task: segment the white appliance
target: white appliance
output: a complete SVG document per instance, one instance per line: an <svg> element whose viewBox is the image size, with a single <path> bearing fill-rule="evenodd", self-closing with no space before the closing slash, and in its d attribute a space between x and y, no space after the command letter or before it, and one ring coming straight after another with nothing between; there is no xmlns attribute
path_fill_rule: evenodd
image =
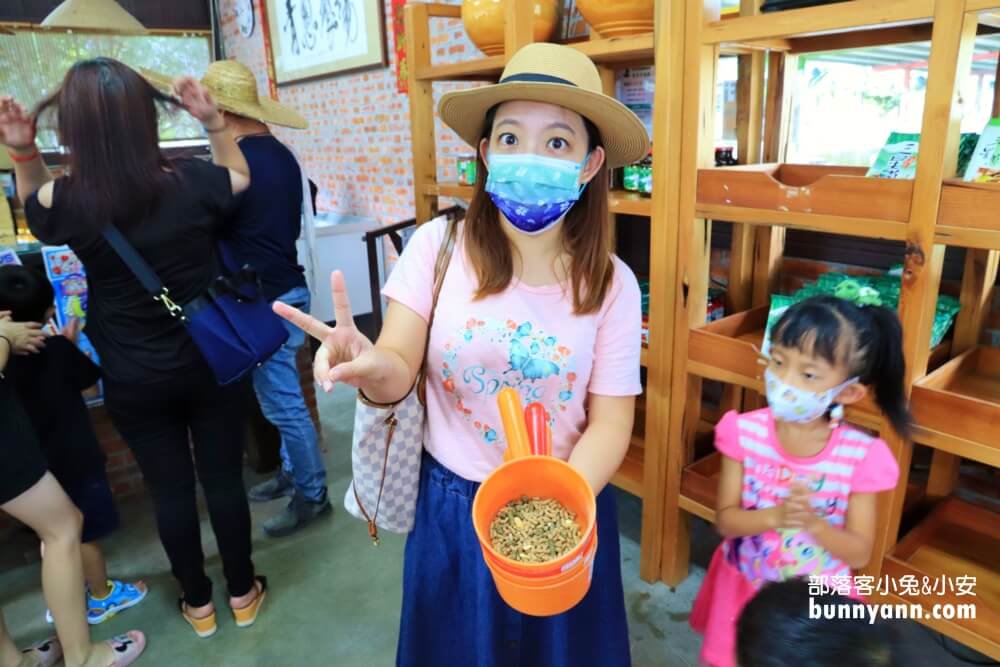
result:
<svg viewBox="0 0 1000 667"><path fill-rule="evenodd" d="M304 233L297 243L300 264L306 267L312 300L312 315L325 322L332 322L334 318L330 280L331 272L339 269L344 275L354 316L369 314L372 310L367 251L364 234L380 226L377 221L356 216L328 213L320 213L314 217L317 271L314 285L308 269L310 262ZM382 266L381 244L377 244L379 254L377 266Z"/></svg>

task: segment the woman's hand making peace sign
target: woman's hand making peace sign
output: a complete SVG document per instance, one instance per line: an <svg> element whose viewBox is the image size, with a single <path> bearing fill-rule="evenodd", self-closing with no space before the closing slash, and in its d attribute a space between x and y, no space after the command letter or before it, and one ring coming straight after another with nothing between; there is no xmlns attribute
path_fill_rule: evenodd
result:
<svg viewBox="0 0 1000 667"><path fill-rule="evenodd" d="M331 286L336 322L332 328L315 318L281 302L274 303L274 311L323 344L316 354L313 371L315 381L327 392L331 391L334 384L340 382L359 388L376 382L394 369L392 363L376 351L375 346L355 325L343 274L338 271L331 275Z"/></svg>

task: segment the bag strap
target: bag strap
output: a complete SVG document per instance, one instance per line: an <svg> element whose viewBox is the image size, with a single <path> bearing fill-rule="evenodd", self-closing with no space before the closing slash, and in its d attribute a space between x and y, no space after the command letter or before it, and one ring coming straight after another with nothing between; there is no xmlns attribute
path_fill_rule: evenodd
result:
<svg viewBox="0 0 1000 667"><path fill-rule="evenodd" d="M154 300L160 302L171 316L176 318L185 319L182 307L172 301L169 296L169 289L165 286L152 268L142 257L116 226L108 225L102 230L102 236L145 289L151 294Z"/></svg>
<svg viewBox="0 0 1000 667"><path fill-rule="evenodd" d="M431 332L440 295L456 242L458 220L457 216L449 218L445 237L440 248L435 262L432 307L428 321L427 333L421 365L417 380L417 386L418 398L422 404L426 406L426 385L427 377L426 370L427 358L430 344Z"/></svg>

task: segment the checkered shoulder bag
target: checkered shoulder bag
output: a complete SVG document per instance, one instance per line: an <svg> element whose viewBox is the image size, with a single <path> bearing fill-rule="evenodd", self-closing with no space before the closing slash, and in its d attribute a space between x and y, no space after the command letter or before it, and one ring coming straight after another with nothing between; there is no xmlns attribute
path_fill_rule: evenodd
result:
<svg viewBox="0 0 1000 667"><path fill-rule="evenodd" d="M375 404L359 392L356 408L352 448L353 481L346 494L344 504L348 512L367 523L372 540L377 546L379 528L396 533L409 533L414 524L419 486L425 417L426 385L426 361L431 329L440 293L455 244L457 218L451 218L435 263L432 307L421 368L412 390L396 404Z"/></svg>

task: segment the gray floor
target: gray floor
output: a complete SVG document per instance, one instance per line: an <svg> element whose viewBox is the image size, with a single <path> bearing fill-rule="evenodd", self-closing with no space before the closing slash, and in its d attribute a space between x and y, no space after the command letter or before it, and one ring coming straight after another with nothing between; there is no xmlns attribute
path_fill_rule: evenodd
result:
<svg viewBox="0 0 1000 667"><path fill-rule="evenodd" d="M114 578L144 578L151 586L150 596L143 604L94 629L95 639L136 627L145 631L150 639L146 657L139 663L148 666L255 666L328 665L338 667L379 667L393 665L398 622L403 539L387 534L380 548L373 549L364 527L338 507L350 475L349 446L353 412L353 393L339 389L332 397L321 397L332 496L338 503L334 517L280 542L255 534L255 560L260 572L268 576L273 589L264 612L255 627L242 631L220 614L220 632L208 640L197 639L175 610L177 591L155 534L148 499L138 498L121 507L124 528L105 545ZM705 570L694 565L691 576L674 591L661 584L649 585L638 579L640 503L634 498L620 493L623 565L635 667L697 667L699 639L686 625L692 601ZM44 621L35 543L21 535L0 547L0 600L11 632L19 643L41 638L51 632ZM904 631L914 657L906 665L961 665L942 651L936 638L922 628L913 625ZM206 519L202 529L212 577L218 584L223 580L216 547ZM697 525L695 560L705 563L715 541L709 527ZM281 502L253 508L256 525L281 508ZM216 605L225 610L225 592L217 587Z"/></svg>

